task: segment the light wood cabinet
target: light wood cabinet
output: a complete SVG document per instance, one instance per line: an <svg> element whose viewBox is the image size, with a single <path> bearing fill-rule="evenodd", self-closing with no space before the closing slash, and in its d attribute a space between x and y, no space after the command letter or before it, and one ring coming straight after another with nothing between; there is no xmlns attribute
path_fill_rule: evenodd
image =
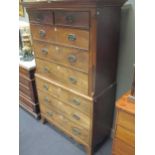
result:
<svg viewBox="0 0 155 155"><path fill-rule="evenodd" d="M115 125L115 134L114 138L113 145L112 155L135 155L135 105L134 103L130 101L129 97L130 93L126 93L118 100L116 106L117 110L116 114L117 113Z"/></svg>

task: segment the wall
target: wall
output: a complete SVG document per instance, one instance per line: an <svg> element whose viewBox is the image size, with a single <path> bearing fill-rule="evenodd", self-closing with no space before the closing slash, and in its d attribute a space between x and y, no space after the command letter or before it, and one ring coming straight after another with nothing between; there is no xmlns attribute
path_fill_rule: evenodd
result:
<svg viewBox="0 0 155 155"><path fill-rule="evenodd" d="M24 7L24 17L19 16L19 21L25 22L29 22L28 15L26 12L26 11Z"/></svg>
<svg viewBox="0 0 155 155"><path fill-rule="evenodd" d="M133 78L133 66L135 62L135 0L128 0L128 3L131 5L126 5L126 6L122 8L121 21L121 26L120 41L119 54L118 59L117 78L117 92L116 96L117 98L121 96L124 92L128 91L131 87L132 82Z"/></svg>

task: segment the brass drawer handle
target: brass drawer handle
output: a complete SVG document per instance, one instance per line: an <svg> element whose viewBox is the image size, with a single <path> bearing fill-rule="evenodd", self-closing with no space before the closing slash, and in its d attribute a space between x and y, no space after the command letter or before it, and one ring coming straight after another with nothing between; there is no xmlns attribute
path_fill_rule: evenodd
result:
<svg viewBox="0 0 155 155"><path fill-rule="evenodd" d="M46 31L44 30L40 30L39 33L40 37L43 38L46 36Z"/></svg>
<svg viewBox="0 0 155 155"><path fill-rule="evenodd" d="M74 119L79 121L80 119L80 117L78 115L74 114L72 116Z"/></svg>
<svg viewBox="0 0 155 155"><path fill-rule="evenodd" d="M45 85L43 86L46 91L48 91L49 87L47 84L43 84Z"/></svg>
<svg viewBox="0 0 155 155"><path fill-rule="evenodd" d="M53 116L53 112L47 112L47 114L49 117Z"/></svg>
<svg viewBox="0 0 155 155"><path fill-rule="evenodd" d="M69 77L69 81L73 84L76 84L77 82L76 78L74 77Z"/></svg>
<svg viewBox="0 0 155 155"><path fill-rule="evenodd" d="M44 98L45 103L47 103L47 104L51 102L47 96Z"/></svg>
<svg viewBox="0 0 155 155"><path fill-rule="evenodd" d="M73 134L77 136L81 135L81 133L79 129L77 128L72 128L72 130Z"/></svg>
<svg viewBox="0 0 155 155"><path fill-rule="evenodd" d="M74 55L69 55L68 57L68 61L72 63L76 62L77 61L77 57Z"/></svg>
<svg viewBox="0 0 155 155"><path fill-rule="evenodd" d="M44 67L43 70L43 72L48 73L50 73L50 71L48 67Z"/></svg>
<svg viewBox="0 0 155 155"><path fill-rule="evenodd" d="M37 14L36 16L36 20L39 22L43 20L43 18L44 18L42 14Z"/></svg>
<svg viewBox="0 0 155 155"><path fill-rule="evenodd" d="M47 55L48 53L48 49L46 48L42 48L42 50L41 51L43 55Z"/></svg>
<svg viewBox="0 0 155 155"><path fill-rule="evenodd" d="M67 23L72 24L74 22L74 18L73 15L70 15L66 16L66 19Z"/></svg>
<svg viewBox="0 0 155 155"><path fill-rule="evenodd" d="M81 102L79 99L74 98L72 101L73 104L79 106Z"/></svg>
<svg viewBox="0 0 155 155"><path fill-rule="evenodd" d="M68 40L71 41L75 41L76 39L76 35L74 34L69 34L68 36Z"/></svg>

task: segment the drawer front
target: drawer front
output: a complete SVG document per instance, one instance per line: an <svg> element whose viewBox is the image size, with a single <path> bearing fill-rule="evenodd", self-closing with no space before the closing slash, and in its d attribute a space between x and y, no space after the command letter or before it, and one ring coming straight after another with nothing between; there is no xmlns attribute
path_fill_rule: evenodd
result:
<svg viewBox="0 0 155 155"><path fill-rule="evenodd" d="M85 94L88 94L88 75L80 72L75 71L53 63L46 62L42 60L36 59L37 68L37 72L42 75L48 78L50 78L55 81L72 89L76 90Z"/></svg>
<svg viewBox="0 0 155 155"><path fill-rule="evenodd" d="M57 86L42 79L37 77L36 75L37 89L43 91L45 93L57 98L61 101L62 101L67 104L75 108L84 113L90 117L91 115L91 110L92 102L82 97L75 94L64 89Z"/></svg>
<svg viewBox="0 0 155 155"><path fill-rule="evenodd" d="M89 29L89 12L80 12L64 11L56 11L54 12L55 16L55 25L62 26L67 26L76 27L80 28Z"/></svg>
<svg viewBox="0 0 155 155"><path fill-rule="evenodd" d="M28 87L32 86L32 81L27 78L21 74L19 74L19 82L25 86Z"/></svg>
<svg viewBox="0 0 155 155"><path fill-rule="evenodd" d="M89 131L70 121L63 115L58 111L51 109L46 108L46 107L41 104L40 106L42 115L52 122L58 127L62 130L64 130L76 139L77 138L83 141L83 142L88 144L89 142Z"/></svg>
<svg viewBox="0 0 155 155"><path fill-rule="evenodd" d="M56 40L56 30L55 32L54 27L50 26L31 24L30 26L32 34L32 38L35 40L39 40L51 42L55 42Z"/></svg>
<svg viewBox="0 0 155 155"><path fill-rule="evenodd" d="M25 94L30 100L31 98L31 92L29 88L29 87L24 86L23 84L19 83L19 90Z"/></svg>
<svg viewBox="0 0 155 155"><path fill-rule="evenodd" d="M19 68L19 73L22 75L27 77L28 78L33 79L34 77L34 75L35 69L29 70L31 71L24 69L26 68L20 67Z"/></svg>
<svg viewBox="0 0 155 155"><path fill-rule="evenodd" d="M85 115L77 110L73 108L67 104L64 103L60 101L55 98L48 95L40 91L38 91L39 96L39 100L40 104L42 104L49 107L56 109L62 113L60 114L62 114L70 120L80 125L81 126L85 127L87 129L91 128L90 127L90 118Z"/></svg>
<svg viewBox="0 0 155 155"><path fill-rule="evenodd" d="M74 29L64 28L57 27L56 29L57 33L57 42L61 44L61 43L65 45L70 45L68 46L76 47L87 50L89 49L89 31L85 30Z"/></svg>
<svg viewBox="0 0 155 155"><path fill-rule="evenodd" d="M135 155L135 149L132 147L126 144L122 141L116 138L115 137L113 144L113 146L112 155Z"/></svg>
<svg viewBox="0 0 155 155"><path fill-rule="evenodd" d="M37 104L34 102L33 102L28 98L21 92L19 94L19 99L20 103L25 105L31 109L31 110L35 112L39 112L39 109L38 104Z"/></svg>
<svg viewBox="0 0 155 155"><path fill-rule="evenodd" d="M119 110L118 113L117 120L117 124L118 124L123 127L134 132L135 130L135 119L134 115L129 114L123 111Z"/></svg>
<svg viewBox="0 0 155 155"><path fill-rule="evenodd" d="M76 47L87 50L89 49L89 31L85 30L73 29L65 28L55 27L44 25L39 25L31 24L32 39L33 38L35 40L48 41L46 42L56 43L62 45L70 46L72 47Z"/></svg>
<svg viewBox="0 0 155 155"><path fill-rule="evenodd" d="M29 14L29 19L31 23L34 23L47 24L53 25L53 12L49 10L32 10L28 12Z"/></svg>
<svg viewBox="0 0 155 155"><path fill-rule="evenodd" d="M57 46L50 44L42 42L36 41L34 41L33 44L34 49L35 53L35 55L37 58L41 58L49 61L53 61L60 64L65 65L67 67L75 68L76 69L80 69L78 70L86 72L88 73L89 55L90 54L86 51L72 48L66 48L61 46Z"/></svg>
<svg viewBox="0 0 155 155"><path fill-rule="evenodd" d="M133 147L135 146L135 137L134 133L128 130L127 130L124 128L118 125L116 131L116 137L123 141L127 144Z"/></svg>

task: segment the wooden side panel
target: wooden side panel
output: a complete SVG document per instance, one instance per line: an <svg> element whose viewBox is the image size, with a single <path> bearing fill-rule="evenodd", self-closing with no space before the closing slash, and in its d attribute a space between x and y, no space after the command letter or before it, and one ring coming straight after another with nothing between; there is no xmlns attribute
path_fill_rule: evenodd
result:
<svg viewBox="0 0 155 155"><path fill-rule="evenodd" d="M116 87L114 84L114 86L109 88L107 91L97 98L95 99L94 104L93 121L93 140L92 145L93 143L93 148L95 148L107 138L110 134L113 122L114 109L115 105L115 93Z"/></svg>
<svg viewBox="0 0 155 155"><path fill-rule="evenodd" d="M116 7L103 7L105 8L97 9L97 48L96 67L96 78L95 95L97 95L99 94L111 84L115 82L116 80L117 57L118 50L120 22L120 8Z"/></svg>

